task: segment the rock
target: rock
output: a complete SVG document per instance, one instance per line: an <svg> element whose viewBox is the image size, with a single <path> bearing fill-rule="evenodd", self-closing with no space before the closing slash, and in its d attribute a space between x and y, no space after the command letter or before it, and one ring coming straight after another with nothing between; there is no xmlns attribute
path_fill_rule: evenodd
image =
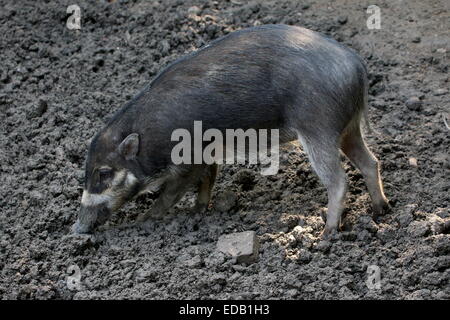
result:
<svg viewBox="0 0 450 320"><path fill-rule="evenodd" d="M309 249L313 246L316 240L311 233L313 232L312 228L308 226L304 228L300 226L296 226L292 231L291 234L298 243L301 243L301 246Z"/></svg>
<svg viewBox="0 0 450 320"><path fill-rule="evenodd" d="M347 16L341 16L339 17L338 18L338 22L342 25L346 24L348 20Z"/></svg>
<svg viewBox="0 0 450 320"><path fill-rule="evenodd" d="M302 234L303 234L311 230L306 230L306 228L303 228L303 227L299 225L293 228L292 232L293 235L296 239L301 240Z"/></svg>
<svg viewBox="0 0 450 320"><path fill-rule="evenodd" d="M144 268L140 268L134 272L135 278L138 282L153 282L156 280L157 276L157 272L154 270L148 270Z"/></svg>
<svg viewBox="0 0 450 320"><path fill-rule="evenodd" d="M75 256L83 254L83 252L93 247L96 241L96 239L94 235L86 234L76 234L70 233L72 234L66 235L63 239L69 242L67 248L70 253L70 254Z"/></svg>
<svg viewBox="0 0 450 320"><path fill-rule="evenodd" d="M196 268L201 267L202 263L202 260L200 256L198 255L197 255L193 257L184 261L184 264L189 267L192 268Z"/></svg>
<svg viewBox="0 0 450 320"><path fill-rule="evenodd" d="M95 66L99 67L99 68L104 66L105 62L106 61L102 58L98 58L96 59L95 60Z"/></svg>
<svg viewBox="0 0 450 320"><path fill-rule="evenodd" d="M363 230L357 233L357 240L366 242L368 240L371 238L371 234L367 230Z"/></svg>
<svg viewBox="0 0 450 320"><path fill-rule="evenodd" d="M187 12L188 12L189 15L199 15L201 11L201 9L197 6L191 6L193 7L189 7Z"/></svg>
<svg viewBox="0 0 450 320"><path fill-rule="evenodd" d="M428 289L419 289L409 294L404 298L407 300L423 300L429 298L431 291Z"/></svg>
<svg viewBox="0 0 450 320"><path fill-rule="evenodd" d="M371 104L371 106L379 110L385 111L386 109L386 103L382 100L374 100Z"/></svg>
<svg viewBox="0 0 450 320"><path fill-rule="evenodd" d="M439 207L441 208L437 208L435 212L437 213L435 214L442 218L448 218L450 217L450 213L448 209L447 208L443 208Z"/></svg>
<svg viewBox="0 0 450 320"><path fill-rule="evenodd" d="M424 236L430 231L430 224L426 221L415 221L411 223L408 228L408 232L411 236L415 237L419 237Z"/></svg>
<svg viewBox="0 0 450 320"><path fill-rule="evenodd" d="M448 90L444 88L440 88L436 90L432 93L436 96L439 96L444 95L448 93Z"/></svg>
<svg viewBox="0 0 450 320"><path fill-rule="evenodd" d="M36 107L31 106L29 107L33 109L27 114L27 118L30 119L40 117L47 111L48 105L47 101L43 99L40 99Z"/></svg>
<svg viewBox="0 0 450 320"><path fill-rule="evenodd" d="M244 170L240 170L237 174L233 176L233 179L235 183L242 186L242 190L246 191L252 189L255 183L255 176L254 172L248 169L242 169Z"/></svg>
<svg viewBox="0 0 450 320"><path fill-rule="evenodd" d="M39 99L39 101L38 105L36 109L36 111L39 117L43 115L47 110L48 106L47 100L41 99Z"/></svg>
<svg viewBox="0 0 450 320"><path fill-rule="evenodd" d="M325 240L321 240L316 246L316 249L324 253L328 252L329 251L331 247L331 243L330 242Z"/></svg>
<svg viewBox="0 0 450 320"><path fill-rule="evenodd" d="M223 253L228 254L236 258L237 263L243 263L250 264L256 261L258 257L259 251L259 241L254 231L246 231L242 232L224 235L219 238L217 245L217 250Z"/></svg>
<svg viewBox="0 0 450 320"><path fill-rule="evenodd" d="M438 153L432 157L431 160L436 163L441 165L445 167L444 168L450 169L450 155L447 153Z"/></svg>
<svg viewBox="0 0 450 320"><path fill-rule="evenodd" d="M310 262L312 259L312 254L307 250L302 248L299 250L298 259L298 263L302 264L306 264Z"/></svg>
<svg viewBox="0 0 450 320"><path fill-rule="evenodd" d="M279 221L279 223L282 228L291 229L295 227L298 223L299 222L299 218L298 215L294 214L289 214L283 213L280 218Z"/></svg>
<svg viewBox="0 0 450 320"><path fill-rule="evenodd" d="M214 251L209 255L209 256L205 258L204 262L206 267L210 268L214 268L219 266L225 263L226 262L226 258L224 254L222 252Z"/></svg>
<svg viewBox="0 0 450 320"><path fill-rule="evenodd" d="M218 284L224 286L222 285L226 285L227 281L227 277L223 274L215 274L210 277L209 281L211 285Z"/></svg>
<svg viewBox="0 0 450 320"><path fill-rule="evenodd" d="M207 33L209 38L212 39L215 34L218 30L218 28L216 24L211 24L206 26L206 33Z"/></svg>
<svg viewBox="0 0 450 320"><path fill-rule="evenodd" d="M414 219L413 215L411 213L407 212L402 214L397 217L397 220L401 227L407 227Z"/></svg>
<svg viewBox="0 0 450 320"><path fill-rule="evenodd" d="M165 56L169 54L170 46L169 42L166 40L164 40L160 42L159 48L161 52L162 55Z"/></svg>
<svg viewBox="0 0 450 320"><path fill-rule="evenodd" d="M416 111L420 111L422 108L423 102L417 97L412 97L408 99L407 99L405 103L405 104L409 110Z"/></svg>
<svg viewBox="0 0 450 320"><path fill-rule="evenodd" d="M38 205L41 201L45 199L45 195L40 192L36 190L34 190L30 192L30 204L33 205Z"/></svg>
<svg viewBox="0 0 450 320"><path fill-rule="evenodd" d="M369 232L374 234L377 233L378 229L378 227L376 223L374 222L372 217L371 216L363 215L359 217L358 221L361 228L366 230Z"/></svg>
<svg viewBox="0 0 450 320"><path fill-rule="evenodd" d="M418 167L418 163L416 158L412 157L410 158L409 159L409 165L413 167Z"/></svg>
<svg viewBox="0 0 450 320"><path fill-rule="evenodd" d="M291 290L287 290L286 293L285 293L288 298L291 299L295 298L298 294L299 293L297 289L289 289Z"/></svg>
<svg viewBox="0 0 450 320"><path fill-rule="evenodd" d="M228 191L226 191L216 196L214 203L214 208L219 211L222 212L226 212L230 210L236 205L237 197L234 192Z"/></svg>
<svg viewBox="0 0 450 320"><path fill-rule="evenodd" d="M384 225L386 226L380 226L378 231L376 235L379 239L385 242L388 242L394 240L396 235L396 230L392 227L388 225Z"/></svg>
<svg viewBox="0 0 450 320"><path fill-rule="evenodd" d="M432 233L436 235L437 234L443 233L443 232L445 228L445 220L438 216L438 215L432 214L428 219L428 220L430 227Z"/></svg>
<svg viewBox="0 0 450 320"><path fill-rule="evenodd" d="M115 245L111 245L108 251L109 254L114 255L118 254L124 250L119 246Z"/></svg>
<svg viewBox="0 0 450 320"><path fill-rule="evenodd" d="M128 267L134 266L136 264L136 260L134 259L124 259L119 262L121 266Z"/></svg>

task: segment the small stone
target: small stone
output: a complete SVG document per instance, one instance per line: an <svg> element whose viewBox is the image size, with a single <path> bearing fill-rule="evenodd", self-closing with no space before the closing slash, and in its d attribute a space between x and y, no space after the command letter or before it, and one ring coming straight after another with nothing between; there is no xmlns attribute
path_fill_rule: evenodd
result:
<svg viewBox="0 0 450 320"><path fill-rule="evenodd" d="M139 282L152 282L156 280L157 276L157 272L154 271L156 270L147 270L144 268L140 268L134 272L136 280Z"/></svg>
<svg viewBox="0 0 450 320"><path fill-rule="evenodd" d="M40 192L36 190L34 190L30 192L30 203L33 205L39 204L41 201L45 199L45 195Z"/></svg>
<svg viewBox="0 0 450 320"><path fill-rule="evenodd" d="M317 251L318 250L325 253L329 251L331 247L331 243L330 242L325 240L320 240L316 247Z"/></svg>
<svg viewBox="0 0 450 320"><path fill-rule="evenodd" d="M259 241L254 231L246 231L242 232L224 235L219 238L217 245L217 251L230 255L236 258L237 263L243 263L250 264L256 261L258 257L259 251Z"/></svg>
<svg viewBox="0 0 450 320"><path fill-rule="evenodd" d="M121 253L119 252L123 251L121 247L116 245L111 245L109 249L109 254L113 255L116 254Z"/></svg>
<svg viewBox="0 0 450 320"><path fill-rule="evenodd" d="M213 251L209 256L205 258L204 262L206 267L211 268L217 267L225 263L226 259L225 255L221 252L217 251Z"/></svg>
<svg viewBox="0 0 450 320"><path fill-rule="evenodd" d="M40 117L47 111L48 105L47 101L42 99L40 99L35 107L31 106L30 107L32 110L27 114L27 118L30 119Z"/></svg>
<svg viewBox="0 0 450 320"><path fill-rule="evenodd" d="M170 46L169 42L167 40L163 40L160 44L160 50L162 55L165 56L169 54Z"/></svg>
<svg viewBox="0 0 450 320"><path fill-rule="evenodd" d="M409 161L409 165L413 167L417 167L418 166L417 159L413 157L412 157L407 161Z"/></svg>
<svg viewBox="0 0 450 320"><path fill-rule="evenodd" d="M313 231L311 227L305 227L297 226L292 230L291 234L298 243L301 243L301 246L307 248L312 248L316 240L311 233Z"/></svg>
<svg viewBox="0 0 450 320"><path fill-rule="evenodd" d="M97 58L95 61L95 65L98 67L103 67L105 62L106 61L102 58Z"/></svg>
<svg viewBox="0 0 450 320"><path fill-rule="evenodd" d="M47 110L48 106L48 102L46 100L42 99L40 99L38 103L38 105L36 109L38 116L42 116Z"/></svg>
<svg viewBox="0 0 450 320"><path fill-rule="evenodd" d="M358 232L357 236L357 240L361 241L365 241L364 242L371 238L371 233L370 235L369 231L365 230L360 230L362 231Z"/></svg>
<svg viewBox="0 0 450 320"><path fill-rule="evenodd" d="M190 259L185 260L184 263L187 267L193 268L197 268L201 266L202 264L202 260L200 256L198 254Z"/></svg>
<svg viewBox="0 0 450 320"><path fill-rule="evenodd" d="M201 10L198 6L191 6L193 7L189 7L187 12L191 15L191 14L194 15L200 15L198 14L202 11Z"/></svg>
<svg viewBox="0 0 450 320"><path fill-rule="evenodd" d="M291 299L296 297L298 294L298 290L294 288L294 289L287 290L285 294L286 294L287 297L291 298Z"/></svg>
<svg viewBox="0 0 450 320"><path fill-rule="evenodd" d="M312 259L312 254L307 250L302 248L299 250L298 261L298 262L302 264L306 264L310 262Z"/></svg>
<svg viewBox="0 0 450 320"><path fill-rule="evenodd" d="M84 251L89 249L93 247L96 241L96 239L94 235L86 234L76 234L72 233L68 235L63 238L69 241L69 250L74 256L79 255L83 253Z"/></svg>
<svg viewBox="0 0 450 320"><path fill-rule="evenodd" d="M211 285L218 284L224 286L222 285L226 285L227 281L227 277L223 274L215 274L211 276L209 281Z"/></svg>
<svg viewBox="0 0 450 320"><path fill-rule="evenodd" d="M408 228L408 232L411 236L415 237L419 237L424 236L429 232L430 228L430 226L428 222L426 221L415 221L411 223Z"/></svg>
<svg viewBox="0 0 450 320"><path fill-rule="evenodd" d="M378 229L378 227L376 223L374 222L372 217L370 216L363 215L359 217L359 222L362 228L373 234L377 233Z"/></svg>
<svg viewBox="0 0 450 320"><path fill-rule="evenodd" d="M379 239L385 242L389 242L395 239L396 234L396 230L393 227L386 225L382 227L380 225L380 227L376 235Z"/></svg>
<svg viewBox="0 0 450 320"><path fill-rule="evenodd" d="M248 169L244 169L242 170L241 170L235 175L233 177L234 182L242 186L242 190L246 191L247 190L251 190L253 187L255 183L255 176L254 172Z"/></svg>
<svg viewBox="0 0 450 320"><path fill-rule="evenodd" d="M343 25L347 23L348 19L347 16L341 16L339 17L338 18L338 22Z"/></svg>
<svg viewBox="0 0 450 320"><path fill-rule="evenodd" d="M435 213L440 217L445 219L446 218L450 218L450 210L448 208L444 208L440 207L436 209Z"/></svg>
<svg viewBox="0 0 450 320"><path fill-rule="evenodd" d="M120 260L120 264L125 267L135 266L134 265L136 264L136 260L134 259L125 259L121 261Z"/></svg>
<svg viewBox="0 0 450 320"><path fill-rule="evenodd" d="M372 107L373 107L379 110L385 111L386 109L386 103L382 100L376 100L371 103Z"/></svg>
<svg viewBox="0 0 450 320"><path fill-rule="evenodd" d="M430 159L434 162L444 166L445 168L450 169L450 154L444 152L442 153L438 153Z"/></svg>
<svg viewBox="0 0 450 320"><path fill-rule="evenodd" d="M445 225L445 220L438 216L438 215L432 214L428 219L428 221L430 225L431 232L436 235L437 234L443 233L443 232Z"/></svg>
<svg viewBox="0 0 450 320"><path fill-rule="evenodd" d="M413 215L410 213L403 213L397 217L397 220L401 227L407 227L414 219Z"/></svg>
<svg viewBox="0 0 450 320"><path fill-rule="evenodd" d="M302 234L306 231L305 230L302 226L296 226L292 231L292 233L296 239L301 239Z"/></svg>
<svg viewBox="0 0 450 320"><path fill-rule="evenodd" d="M410 97L405 103L405 104L409 110L416 111L420 111L422 108L423 102L417 97Z"/></svg>
<svg viewBox="0 0 450 320"><path fill-rule="evenodd" d="M444 88L440 88L436 90L432 93L436 96L439 96L444 95L448 93L448 90Z"/></svg>
<svg viewBox="0 0 450 320"><path fill-rule="evenodd" d="M412 40L413 43L420 43L421 42L421 38L419 37L414 37Z"/></svg>
<svg viewBox="0 0 450 320"><path fill-rule="evenodd" d="M217 195L214 201L214 205L215 209L221 212L226 212L230 210L236 205L237 197L234 192L228 191L226 191L222 193L218 195Z"/></svg>

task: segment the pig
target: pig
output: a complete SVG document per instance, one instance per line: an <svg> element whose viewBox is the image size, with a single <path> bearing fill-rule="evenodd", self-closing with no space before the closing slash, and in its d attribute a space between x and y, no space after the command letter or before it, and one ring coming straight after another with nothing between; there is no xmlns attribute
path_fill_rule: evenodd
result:
<svg viewBox="0 0 450 320"><path fill-rule="evenodd" d="M141 213L136 221L143 224L149 217L161 217L191 188L199 189L195 210L202 211L207 209L217 172L217 164L173 164L170 154L174 144L171 140L171 133L178 128L192 129L193 121L202 121L203 129L214 128L223 131L228 128L278 129L280 144L298 140L309 158L313 169L327 190L328 206L323 236L327 236L339 228L347 188L346 177L340 161L340 151L361 171L371 198L374 217L383 214L390 208L384 192L379 170L379 162L367 147L362 134L361 124L363 119L367 119L368 91L367 69L363 60L356 52L321 34L298 26L276 25L264 25L233 32L174 62L157 75L145 88L121 108L91 141L86 161L84 189L78 218L72 229L77 233L90 233L126 202L145 192L159 194L149 212Z"/></svg>

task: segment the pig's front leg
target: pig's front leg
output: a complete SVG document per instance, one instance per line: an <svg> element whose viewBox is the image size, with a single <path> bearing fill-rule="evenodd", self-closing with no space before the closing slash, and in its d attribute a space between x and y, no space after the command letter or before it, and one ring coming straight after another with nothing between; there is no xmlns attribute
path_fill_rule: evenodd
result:
<svg viewBox="0 0 450 320"><path fill-rule="evenodd" d="M168 210L176 204L188 190L191 184L188 178L181 177L177 176L170 179L166 182L160 195L155 202L150 210L138 216L136 222L143 222L151 218L160 218L169 211Z"/></svg>
<svg viewBox="0 0 450 320"><path fill-rule="evenodd" d="M194 208L192 209L193 213L202 213L206 211L210 202L212 191L216 178L218 170L218 164L213 164L209 165L205 168L205 172L198 186L198 196Z"/></svg>

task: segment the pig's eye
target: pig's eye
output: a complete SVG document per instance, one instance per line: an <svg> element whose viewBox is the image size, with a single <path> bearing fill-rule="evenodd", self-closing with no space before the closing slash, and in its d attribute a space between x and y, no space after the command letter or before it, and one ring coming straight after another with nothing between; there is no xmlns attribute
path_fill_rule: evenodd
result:
<svg viewBox="0 0 450 320"><path fill-rule="evenodd" d="M108 179L112 177L112 174L113 172L111 168L100 168L98 171L99 177L101 181Z"/></svg>

